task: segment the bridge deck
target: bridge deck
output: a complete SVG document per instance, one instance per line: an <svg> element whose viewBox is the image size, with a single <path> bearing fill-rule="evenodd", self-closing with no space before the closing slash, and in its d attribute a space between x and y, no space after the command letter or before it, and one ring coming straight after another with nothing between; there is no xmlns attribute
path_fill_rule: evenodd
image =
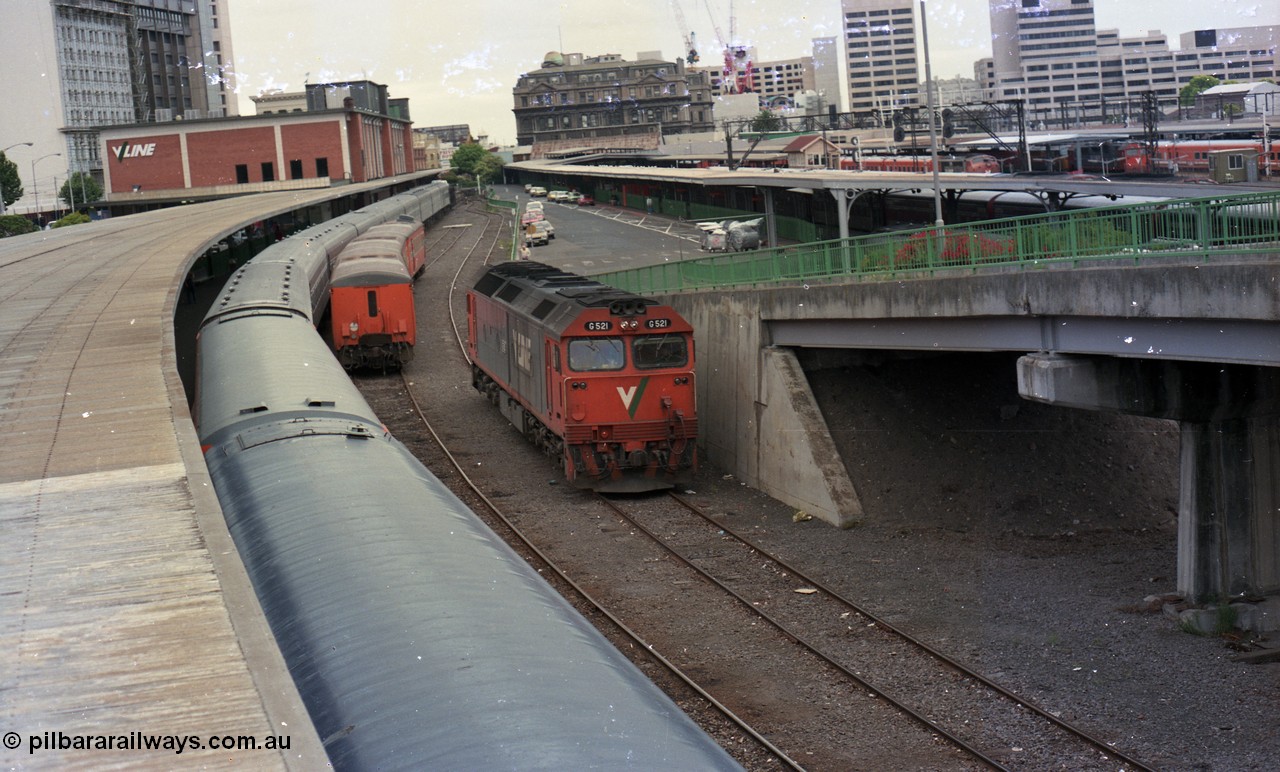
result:
<svg viewBox="0 0 1280 772"><path fill-rule="evenodd" d="M246 223L334 195L325 192L269 194L159 211L0 241L0 527L6 548L0 552L0 650L6 652L0 683L3 731L18 733L19 747L0 749L0 766L76 768L172 767L174 750L48 750L31 753L31 737L47 743L62 735L152 735L289 737L291 751L183 751L181 761L207 767L312 768L327 762L245 577L206 475L176 366L172 319L189 256Z"/></svg>

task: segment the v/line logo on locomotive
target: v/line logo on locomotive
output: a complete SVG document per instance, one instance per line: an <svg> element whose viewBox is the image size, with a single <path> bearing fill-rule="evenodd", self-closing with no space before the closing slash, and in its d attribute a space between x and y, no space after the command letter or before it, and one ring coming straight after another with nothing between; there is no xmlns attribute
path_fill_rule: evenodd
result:
<svg viewBox="0 0 1280 772"><path fill-rule="evenodd" d="M642 377L638 385L633 385L629 388L625 389L621 386L616 387L617 391L623 402L624 406L627 410L628 414L631 418L635 418L636 408L639 404L638 397L642 397L649 380L649 377ZM636 400L634 404L632 400Z"/></svg>

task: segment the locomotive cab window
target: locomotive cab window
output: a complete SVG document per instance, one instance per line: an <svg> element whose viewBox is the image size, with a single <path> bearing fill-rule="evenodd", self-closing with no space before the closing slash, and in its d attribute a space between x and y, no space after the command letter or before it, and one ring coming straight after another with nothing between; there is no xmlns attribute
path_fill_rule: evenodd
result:
<svg viewBox="0 0 1280 772"><path fill-rule="evenodd" d="M661 368L685 366L688 362L688 348L686 339L683 335L667 334L663 335L642 336L633 340L633 360L637 368Z"/></svg>
<svg viewBox="0 0 1280 772"><path fill-rule="evenodd" d="M598 371L621 370L625 365L624 345L621 338L592 337L569 340L568 355L569 368L574 371Z"/></svg>

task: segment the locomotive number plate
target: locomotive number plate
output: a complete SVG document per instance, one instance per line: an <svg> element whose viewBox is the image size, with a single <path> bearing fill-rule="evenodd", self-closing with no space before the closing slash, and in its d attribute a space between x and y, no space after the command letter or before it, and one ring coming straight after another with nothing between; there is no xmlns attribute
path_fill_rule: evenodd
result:
<svg viewBox="0 0 1280 772"><path fill-rule="evenodd" d="M648 329L665 329L671 327L671 320L664 318L652 318L645 320L645 327Z"/></svg>
<svg viewBox="0 0 1280 772"><path fill-rule="evenodd" d="M589 321L584 324L586 330L591 331L608 331L612 329L613 324L609 321Z"/></svg>

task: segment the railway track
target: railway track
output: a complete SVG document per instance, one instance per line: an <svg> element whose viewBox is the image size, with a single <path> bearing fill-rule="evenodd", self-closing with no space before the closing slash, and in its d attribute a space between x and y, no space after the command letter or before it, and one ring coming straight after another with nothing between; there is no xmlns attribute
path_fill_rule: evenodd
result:
<svg viewBox="0 0 1280 772"><path fill-rule="evenodd" d="M709 517L694 518L678 499L635 498L609 503L630 511L602 513L595 499L571 493L579 529L596 528L616 535L618 553L582 559L572 553L572 533L548 540L537 519L523 512L536 488L517 495L470 479L490 453L478 454L456 426L438 431L415 398L412 414L387 423L400 439L417 436L434 447L423 460L520 552L606 632L623 651L650 653L669 675L636 661L750 769L876 767L888 756L906 767L1026 769L1147 769L1101 740L1076 733L1051 714L1019 701L976 673L933 652L919 652L911 640L793 567L774 560ZM465 367L460 276L491 256L501 236L485 227L474 239L454 240L455 254L442 262L434 278L438 346L431 361L445 368ZM637 603L634 585L674 587L677 600L661 602L673 617L655 622L655 614L630 616ZM702 616L730 621L733 650L699 650ZM737 674L755 670L753 662L766 661L781 674L775 683L736 684ZM401 401L421 388L386 378L378 388L393 390ZM450 443L464 446L459 458L449 451ZM705 715L710 709L726 711L713 719ZM758 699L763 692L793 692ZM670 550L690 556L678 560Z"/></svg>
<svg viewBox="0 0 1280 772"><path fill-rule="evenodd" d="M409 377L402 372L398 378L357 376L353 379L372 404L408 399L416 426L404 426L404 411L397 412L400 419L387 422L396 436L412 448L416 445L413 438L427 435L451 468L451 477L465 487L464 497L497 533L558 587L563 596L574 599L579 610L612 630L615 645L620 636L630 644L619 648L662 668L686 692L681 705L688 711L688 700L698 700L704 709L718 712L725 725L718 734L723 737L728 730L735 734L738 746L749 741L756 746L752 768L804 770L802 766L789 758L745 722L719 703L690 677L659 653L643 638L592 596L516 525L515 520L484 492L468 473L466 464L453 454L445 440L436 430L416 397ZM458 277L470 261L489 262L501 238L502 222L497 216L489 216L486 226L469 245L460 244L461 238L455 238L445 249L466 250L449 282L448 293L451 299L458 287ZM466 359L465 347L451 300L449 308L457 354ZM743 757L743 748L729 748ZM435 462L434 469L439 474L441 465ZM667 685L668 694L678 690ZM487 242L487 249L476 254Z"/></svg>
<svg viewBox="0 0 1280 772"><path fill-rule="evenodd" d="M985 765L1000 769L1044 769L1057 766L1074 769L1153 769L1093 734L1061 719L894 626L787 561L762 549L746 536L721 523L683 496L672 493L665 502L646 500L625 507L606 497L598 497L602 504L664 548L670 556L704 580L735 598L741 605L821 661Z"/></svg>

